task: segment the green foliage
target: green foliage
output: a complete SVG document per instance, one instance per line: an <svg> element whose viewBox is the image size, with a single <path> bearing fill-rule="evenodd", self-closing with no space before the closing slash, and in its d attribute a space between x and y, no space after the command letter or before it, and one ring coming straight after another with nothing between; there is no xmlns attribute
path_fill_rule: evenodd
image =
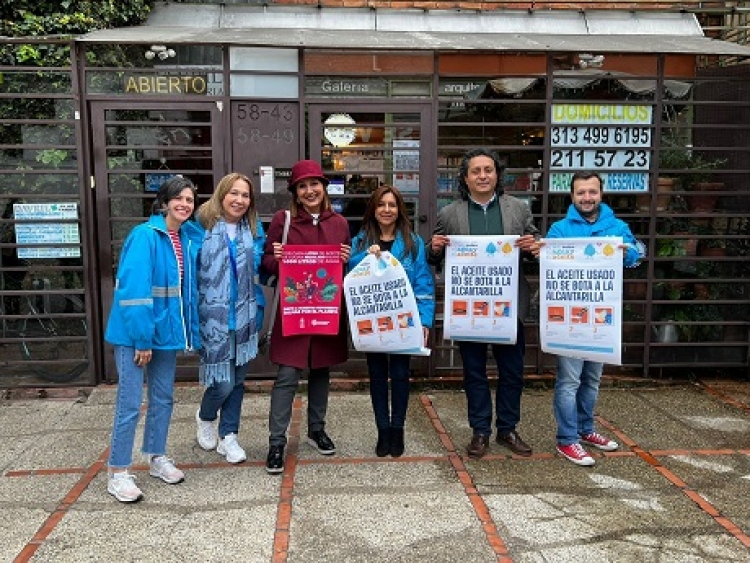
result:
<svg viewBox="0 0 750 563"><path fill-rule="evenodd" d="M139 25L146 20L155 0L14 0L0 3L0 35L8 37L37 37L52 36L71 37L99 29ZM14 44L0 45L0 64L9 65L40 66L69 66L70 62L69 44L38 44L34 45Z"/></svg>
<svg viewBox="0 0 750 563"><path fill-rule="evenodd" d="M680 307L676 307L667 316L664 320L671 320L677 323L683 323L678 325L678 331L680 335L680 340L684 342L709 342L722 340L723 330L723 326L719 324L714 324L723 320L719 307L712 304L691 304L690 306ZM687 324L689 323L700 323L698 324Z"/></svg>
<svg viewBox="0 0 750 563"><path fill-rule="evenodd" d="M728 159L720 158L712 158L710 153L700 151L700 147L694 147L688 143L678 134L670 130L662 136L662 146L659 153L659 167L663 171L662 176L675 177L680 181L682 189L687 190L697 183L710 181L713 177L713 172L725 166Z"/></svg>
<svg viewBox="0 0 750 563"><path fill-rule="evenodd" d="M68 151L57 149L44 149L42 150L38 150L35 158L37 162L40 162L55 168L59 167L64 162L68 156Z"/></svg>
<svg viewBox="0 0 750 563"><path fill-rule="evenodd" d="M20 64L29 64L38 61L41 57L39 49L38 49L31 45L20 45L17 50L16 56L17 60Z"/></svg>

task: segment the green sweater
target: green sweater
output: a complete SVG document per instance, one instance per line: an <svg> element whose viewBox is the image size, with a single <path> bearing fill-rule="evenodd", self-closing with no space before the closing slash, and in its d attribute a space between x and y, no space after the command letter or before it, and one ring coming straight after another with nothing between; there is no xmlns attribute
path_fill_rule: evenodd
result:
<svg viewBox="0 0 750 563"><path fill-rule="evenodd" d="M487 206L486 209L472 200L468 201L469 217L470 235L492 235L503 234L503 229L502 216L499 206L499 198L495 197Z"/></svg>

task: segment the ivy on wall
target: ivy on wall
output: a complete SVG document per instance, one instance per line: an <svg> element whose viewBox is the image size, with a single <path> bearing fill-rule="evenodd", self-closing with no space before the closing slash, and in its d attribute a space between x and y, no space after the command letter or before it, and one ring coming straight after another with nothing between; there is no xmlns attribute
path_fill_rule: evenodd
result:
<svg viewBox="0 0 750 563"><path fill-rule="evenodd" d="M17 38L54 36L71 37L99 29L134 26L144 22L154 4L154 0L15 0L0 3L0 36ZM0 44L0 65L45 66L68 66L70 58L69 45L41 44L7 44Z"/></svg>
<svg viewBox="0 0 750 563"><path fill-rule="evenodd" d="M0 71L0 92L18 95L0 100L0 122L10 119L34 119L45 123L31 124L9 123L0 126L0 145L20 145L0 150L0 168L32 171L39 166L45 169L62 169L74 166L71 146L75 145L74 130L68 122L73 116L71 53L72 41L54 42L49 39L69 39L99 29L140 25L146 20L156 0L0 0L0 66L8 69ZM33 176L22 173L3 176L0 180L0 192L59 192L77 190L76 176L43 174ZM100 53L95 50L87 51L88 63L119 67L126 64L127 56L123 48L115 46ZM28 156L31 149L19 146L37 143L60 146L37 150L35 156ZM24 42L3 41L3 38L17 38Z"/></svg>

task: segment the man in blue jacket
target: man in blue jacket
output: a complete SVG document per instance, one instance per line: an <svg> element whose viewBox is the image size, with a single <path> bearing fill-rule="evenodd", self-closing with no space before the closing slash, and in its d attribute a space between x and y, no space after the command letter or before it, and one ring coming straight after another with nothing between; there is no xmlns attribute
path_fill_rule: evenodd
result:
<svg viewBox="0 0 750 563"><path fill-rule="evenodd" d="M592 466L596 462L580 444L585 444L606 451L613 451L619 447L618 443L594 431L594 410L597 399L603 367L603 363L562 356L558 356L554 400L554 412L557 423L557 451L564 457L577 465ZM603 180L596 172L577 172L572 177L570 190L572 202L565 217L552 225L546 238L574 238L615 236L623 238L624 262L625 267L636 267L643 256L643 245L636 240L626 223L616 218L611 208L602 202Z"/></svg>

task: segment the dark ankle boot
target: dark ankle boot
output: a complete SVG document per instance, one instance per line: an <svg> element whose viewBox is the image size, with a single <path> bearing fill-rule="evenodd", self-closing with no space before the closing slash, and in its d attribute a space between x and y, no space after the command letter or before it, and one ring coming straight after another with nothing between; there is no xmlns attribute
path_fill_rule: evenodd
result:
<svg viewBox="0 0 750 563"><path fill-rule="evenodd" d="M391 428L380 429L379 427L378 432L378 440L376 446L376 455L379 457L384 457L390 454L391 448Z"/></svg>
<svg viewBox="0 0 750 563"><path fill-rule="evenodd" d="M390 453L392 457L400 457L404 452L404 428L391 428L390 437Z"/></svg>

